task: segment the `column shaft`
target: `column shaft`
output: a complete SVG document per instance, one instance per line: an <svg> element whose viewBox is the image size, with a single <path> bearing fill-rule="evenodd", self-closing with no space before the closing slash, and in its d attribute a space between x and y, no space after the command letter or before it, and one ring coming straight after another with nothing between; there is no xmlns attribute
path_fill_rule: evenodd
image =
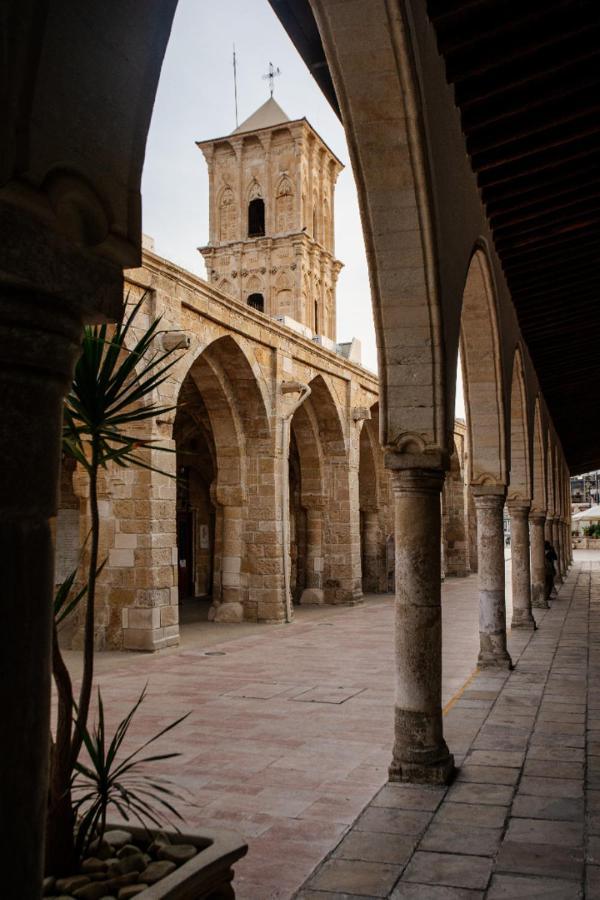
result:
<svg viewBox="0 0 600 900"><path fill-rule="evenodd" d="M221 577L221 602L216 609L214 618L215 622L242 622L244 616L241 585L241 570L243 554L243 510L242 506L226 505L222 507Z"/></svg>
<svg viewBox="0 0 600 900"><path fill-rule="evenodd" d="M2 411L0 433L0 558L3 578L2 601L3 628L6 636L0 656L0 708L2 712L2 770L0 774L0 845L2 853L2 896L9 898L35 898L41 896L45 817L47 802L54 550L49 519L57 512L63 399L70 384L80 341L81 325L75 315L53 297L4 286L0 290L0 394Z"/></svg>
<svg viewBox="0 0 600 900"><path fill-rule="evenodd" d="M364 510L363 515L363 536L364 546L362 555L364 568L363 573L363 589L367 592L376 592L379 588L379 573L381 553L380 554L381 533L378 510Z"/></svg>
<svg viewBox="0 0 600 900"><path fill-rule="evenodd" d="M389 772L390 780L432 783L445 783L453 773L454 763L443 736L441 700L442 654L440 561L441 526L440 497L444 476L442 471L409 469L393 472L395 510L396 574L396 688L395 737L393 757Z"/></svg>
<svg viewBox="0 0 600 900"><path fill-rule="evenodd" d="M512 628L522 628L535 629L536 625L531 610L531 579L530 560L529 515L530 503L510 503L509 508L511 518L512 596L513 607Z"/></svg>
<svg viewBox="0 0 600 900"><path fill-rule="evenodd" d="M306 586L302 593L300 600L301 605L320 605L324 603L323 580L323 509L309 506L306 510L306 525L307 529L306 538Z"/></svg>
<svg viewBox="0 0 600 900"><path fill-rule="evenodd" d="M477 665L484 667L511 668L513 663L507 650L506 631L505 576L503 513L505 493L493 493L484 487L474 486L474 497L477 515L479 580L480 600L480 651Z"/></svg>
<svg viewBox="0 0 600 900"><path fill-rule="evenodd" d="M559 520L556 515L552 520L551 526L552 530L552 535L551 542L557 555L557 559L555 563L556 571L556 580L559 584L562 583L561 551L560 531Z"/></svg>
<svg viewBox="0 0 600 900"><path fill-rule="evenodd" d="M545 577L545 569L544 526L546 518L543 514L534 513L530 516L531 528L531 553L532 599L531 597L532 606L536 608L549 608L546 600Z"/></svg>

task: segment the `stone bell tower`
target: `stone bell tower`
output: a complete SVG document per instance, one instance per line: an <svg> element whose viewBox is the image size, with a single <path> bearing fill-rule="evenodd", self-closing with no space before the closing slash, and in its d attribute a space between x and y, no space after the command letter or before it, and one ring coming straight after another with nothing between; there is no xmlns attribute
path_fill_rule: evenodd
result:
<svg viewBox="0 0 600 900"><path fill-rule="evenodd" d="M209 244L200 248L206 264L208 280L221 290L271 316L284 315L306 326L310 331L336 341L336 281L342 265L334 256L334 191L337 178L343 167L305 118L291 121L272 97L230 135L213 140L198 142L207 162L209 174Z"/></svg>

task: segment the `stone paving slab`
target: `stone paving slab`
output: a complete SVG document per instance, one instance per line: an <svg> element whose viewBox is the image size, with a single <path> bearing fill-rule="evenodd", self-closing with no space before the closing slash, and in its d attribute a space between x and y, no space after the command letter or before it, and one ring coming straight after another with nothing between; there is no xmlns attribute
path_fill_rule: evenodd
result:
<svg viewBox="0 0 600 900"><path fill-rule="evenodd" d="M600 673L600 558L574 564L550 611L535 611L539 626L535 633L512 633L508 639L516 670L500 675L476 674L445 716L445 729L449 746L454 751L454 736L469 735L459 743L464 762L452 787L438 789L422 818L415 818L415 800L392 784L381 789L343 840L347 847L359 846L363 835L369 834L369 853L377 853L378 830L386 831L386 853L394 853L394 840L402 841L395 858L403 871L387 896L392 900L490 900L574 900L600 898L600 691L597 686ZM340 886L329 869L325 890L317 868L296 900L332 900ZM346 880L343 887L345 897L369 897ZM407 837L415 846L406 859Z"/></svg>

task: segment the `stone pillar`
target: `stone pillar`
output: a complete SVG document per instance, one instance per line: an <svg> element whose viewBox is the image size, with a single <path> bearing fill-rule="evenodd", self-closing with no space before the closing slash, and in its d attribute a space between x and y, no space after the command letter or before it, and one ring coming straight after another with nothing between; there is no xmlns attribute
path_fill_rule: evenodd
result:
<svg viewBox="0 0 600 900"><path fill-rule="evenodd" d="M235 505L223 505L222 510L221 572L221 601L215 610L214 621L230 623L243 621L244 616L241 579L241 568L243 553L243 507Z"/></svg>
<svg viewBox="0 0 600 900"><path fill-rule="evenodd" d="M552 531L552 536L551 540L558 558L555 564L556 566L556 577L555 581L561 584L563 579L562 577L561 556L561 547L559 517L554 515L551 523Z"/></svg>
<svg viewBox="0 0 600 900"><path fill-rule="evenodd" d="M531 578L530 555L529 520L530 501L511 501L508 505L511 520L512 592L513 612L511 624L513 628L523 628L533 630L537 627L531 611Z"/></svg>
<svg viewBox="0 0 600 900"><path fill-rule="evenodd" d="M544 540L552 543L553 539L552 524L552 515L550 512L546 517L544 531Z"/></svg>
<svg viewBox="0 0 600 900"><path fill-rule="evenodd" d="M503 511L506 489L499 485L474 485L473 490L477 519L479 588L480 596L479 624L480 632L480 650L478 661L479 667L512 668L512 662L507 649L506 632L505 584L504 536L503 527Z"/></svg>
<svg viewBox="0 0 600 900"><path fill-rule="evenodd" d="M322 585L323 577L323 509L322 504L314 504L306 508L306 586L302 593L300 600L300 605L322 605L324 601L324 594Z"/></svg>
<svg viewBox="0 0 600 900"><path fill-rule="evenodd" d="M534 512L530 515L531 531L531 603L534 608L548 608L545 596L545 570L544 525L547 517L542 513Z"/></svg>
<svg viewBox="0 0 600 900"><path fill-rule="evenodd" d="M377 592L379 588L380 551L381 533L378 509L364 509L363 514L363 590L367 592Z"/></svg>
<svg viewBox="0 0 600 900"><path fill-rule="evenodd" d="M4 850L1 895L7 898L36 898L41 896L45 817L47 793L50 704L52 605L54 585L54 549L50 521L57 514L63 398L69 388L80 344L81 324L72 307L49 295L3 284L0 290L0 394L2 411L0 433L0 543L2 582L2 619L6 637L0 655L0 708L2 712L2 777L0 781L0 844Z"/></svg>
<svg viewBox="0 0 600 900"><path fill-rule="evenodd" d="M570 565L568 556L569 550L569 540L570 536L568 528L568 524L565 519L561 519L562 554L561 554L563 570L563 575L566 576Z"/></svg>
<svg viewBox="0 0 600 900"><path fill-rule="evenodd" d="M442 652L440 561L441 524L440 499L445 472L437 470L407 469L393 472L393 486L395 507L396 573L396 619L395 623L396 671L395 742L389 776L391 781L409 781L441 784L449 781L455 764L443 737L441 698Z"/></svg>

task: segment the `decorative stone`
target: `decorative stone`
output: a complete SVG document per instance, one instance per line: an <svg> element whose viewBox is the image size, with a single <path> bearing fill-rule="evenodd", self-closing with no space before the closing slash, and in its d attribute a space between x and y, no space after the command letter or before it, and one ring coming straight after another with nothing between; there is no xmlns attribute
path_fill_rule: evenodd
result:
<svg viewBox="0 0 600 900"><path fill-rule="evenodd" d="M115 829L105 833L104 838L105 842L110 845L114 849L118 849L132 842L132 834L123 830Z"/></svg>
<svg viewBox="0 0 600 900"><path fill-rule="evenodd" d="M44 878L43 883L43 889L42 893L44 897L48 896L52 894L55 888L56 884L56 880L53 876L49 876Z"/></svg>
<svg viewBox="0 0 600 900"><path fill-rule="evenodd" d="M121 888L138 882L138 877L137 872L125 874L102 882L93 883L77 889L73 895L79 900L101 900L112 892L117 891Z"/></svg>
<svg viewBox="0 0 600 900"><path fill-rule="evenodd" d="M88 857L81 862L81 872L84 874L88 874L107 871L107 862L96 857Z"/></svg>
<svg viewBox="0 0 600 900"><path fill-rule="evenodd" d="M137 853L126 856L118 860L111 866L110 870L111 874L125 874L133 872L142 872L147 866L146 858L142 852L138 851Z"/></svg>
<svg viewBox="0 0 600 900"><path fill-rule="evenodd" d="M118 858L121 859L128 856L135 855L139 854L141 852L139 847L134 844L126 844L118 850L117 855Z"/></svg>
<svg viewBox="0 0 600 900"><path fill-rule="evenodd" d="M120 890L118 896L118 900L129 900L134 897L140 894L149 887L147 884L137 884L125 887Z"/></svg>
<svg viewBox="0 0 600 900"><path fill-rule="evenodd" d="M195 857L198 851L194 845L188 844L176 844L172 845L163 845L158 851L158 858L162 860L168 860L178 865L180 865Z"/></svg>
<svg viewBox="0 0 600 900"><path fill-rule="evenodd" d="M71 876L56 881L56 887L59 892L69 894L74 893L77 889L87 885L90 883L90 878L85 875L77 875Z"/></svg>
<svg viewBox="0 0 600 900"><path fill-rule="evenodd" d="M154 884L173 872L176 868L175 863L168 860L159 860L151 863L140 875L140 880L148 884Z"/></svg>

